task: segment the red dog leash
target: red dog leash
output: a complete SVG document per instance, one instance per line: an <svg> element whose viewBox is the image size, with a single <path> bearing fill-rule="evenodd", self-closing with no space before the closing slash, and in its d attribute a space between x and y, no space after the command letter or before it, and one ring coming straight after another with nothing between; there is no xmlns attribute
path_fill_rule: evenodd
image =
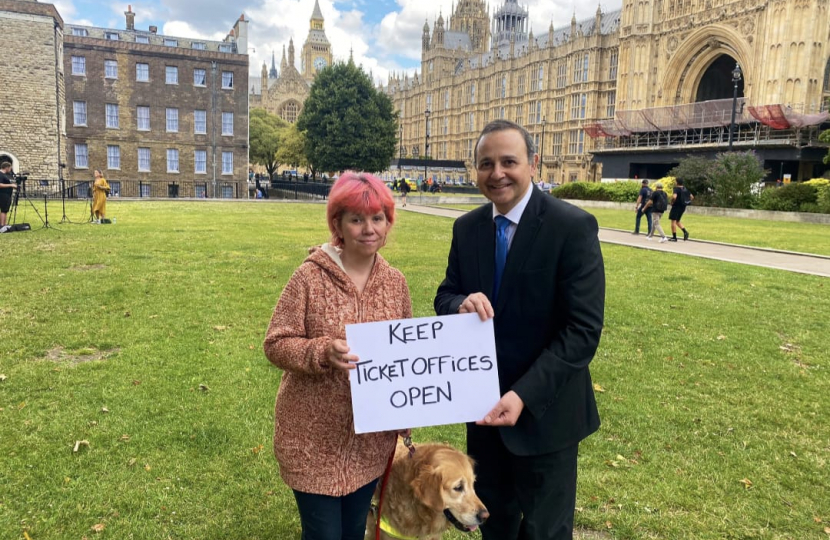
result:
<svg viewBox="0 0 830 540"><path fill-rule="evenodd" d="M381 483L381 488L379 496L376 520L376 527L375 536L376 540L380 540L380 531L382 504L387 484L395 454L395 450L393 447L393 450L388 461ZM409 457L412 458L415 451L415 447L410 437L408 436L404 438L404 445L409 449Z"/></svg>

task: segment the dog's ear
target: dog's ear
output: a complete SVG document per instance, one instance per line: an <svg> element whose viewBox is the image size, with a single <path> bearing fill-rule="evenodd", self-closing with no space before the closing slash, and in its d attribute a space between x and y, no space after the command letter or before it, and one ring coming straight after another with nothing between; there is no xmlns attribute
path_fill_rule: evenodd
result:
<svg viewBox="0 0 830 540"><path fill-rule="evenodd" d="M439 512L443 511L442 478L440 474L435 468L427 464L419 466L418 473L411 483L412 488L415 495L423 504L432 509Z"/></svg>

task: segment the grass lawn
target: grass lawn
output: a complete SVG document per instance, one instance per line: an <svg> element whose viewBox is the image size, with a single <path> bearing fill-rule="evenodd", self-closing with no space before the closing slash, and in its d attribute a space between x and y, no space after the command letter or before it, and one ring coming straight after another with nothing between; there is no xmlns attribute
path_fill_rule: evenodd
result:
<svg viewBox="0 0 830 540"><path fill-rule="evenodd" d="M683 217L682 222L691 235L692 239L698 239L830 256L830 225L733 218L699 215L687 213ZM597 217L600 227L634 231L635 215L632 204L632 211L585 207L584 209ZM668 236L672 235L667 211L661 220L661 226ZM446 205L461 210L470 210L479 206L474 204ZM641 223L641 231L648 230L644 217Z"/></svg>
<svg viewBox="0 0 830 540"><path fill-rule="evenodd" d="M0 306L0 538L63 539L297 539L300 531L292 496L279 478L272 452L273 404L281 373L264 359L260 344L280 291L311 245L327 240L323 206L269 202L158 202L110 202L117 225L58 225L59 229L0 235L6 288ZM830 310L826 279L658 252L603 245L608 287L605 334L592 368L603 426L581 445L577 526L623 539L821 539L830 532L830 430L827 314ZM383 255L408 276L416 316L432 315L432 296L443 274L451 233L450 219L402 212ZM461 426L418 429L414 441L443 440L464 448ZM804 241L823 242L816 226L804 230ZM689 220L690 230L704 232L701 217ZM85 211L71 203L66 213L74 219ZM673 277L682 265L686 280ZM480 537L451 534L454 540Z"/></svg>

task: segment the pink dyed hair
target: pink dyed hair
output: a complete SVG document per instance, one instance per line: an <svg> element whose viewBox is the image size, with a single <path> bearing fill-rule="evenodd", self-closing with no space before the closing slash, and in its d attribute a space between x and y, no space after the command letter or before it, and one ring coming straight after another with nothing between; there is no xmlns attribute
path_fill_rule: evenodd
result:
<svg viewBox="0 0 830 540"><path fill-rule="evenodd" d="M327 206L327 220L332 236L331 243L336 246L342 246L342 240L337 236L334 222L340 220L345 212L350 212L372 216L382 210L390 226L395 222L395 211L394 200L390 191L381 180L371 174L346 171L339 178L330 191Z"/></svg>

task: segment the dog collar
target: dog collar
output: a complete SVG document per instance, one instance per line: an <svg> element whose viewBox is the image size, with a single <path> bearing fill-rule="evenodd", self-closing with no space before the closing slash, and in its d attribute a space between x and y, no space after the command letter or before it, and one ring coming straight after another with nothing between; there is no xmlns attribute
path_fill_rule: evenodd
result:
<svg viewBox="0 0 830 540"><path fill-rule="evenodd" d="M469 533L470 529L463 524L453 515L449 509L444 509L443 513L448 521L457 529L462 532Z"/></svg>
<svg viewBox="0 0 830 540"><path fill-rule="evenodd" d="M396 539L403 540L418 540L418 537L406 536L397 531L391 524L386 517L382 516L380 518L380 529L389 536Z"/></svg>

